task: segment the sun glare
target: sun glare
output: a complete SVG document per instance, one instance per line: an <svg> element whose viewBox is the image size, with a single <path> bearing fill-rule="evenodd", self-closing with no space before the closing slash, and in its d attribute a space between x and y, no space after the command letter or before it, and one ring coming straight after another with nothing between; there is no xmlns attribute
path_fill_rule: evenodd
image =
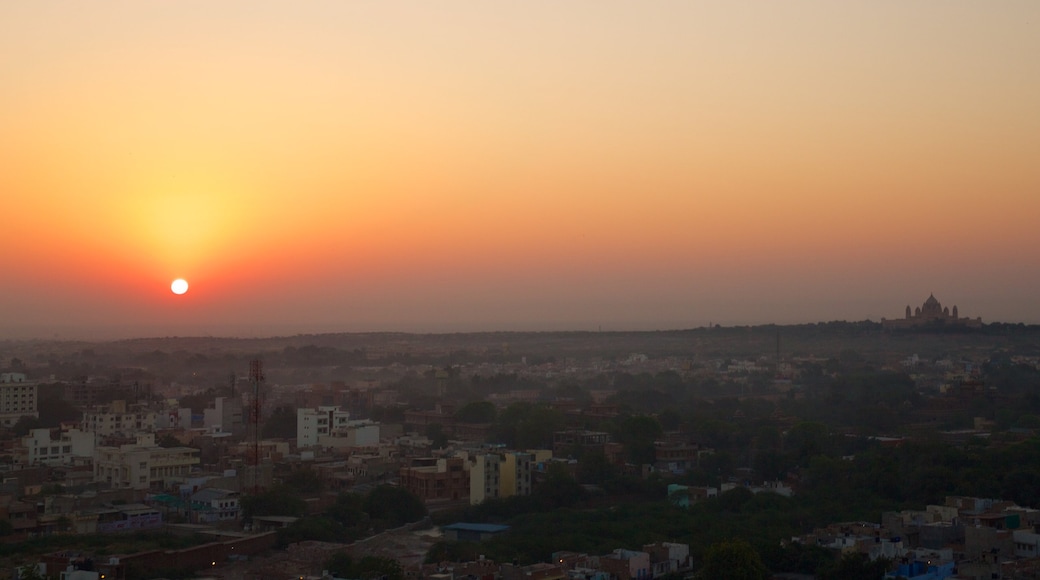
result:
<svg viewBox="0 0 1040 580"><path fill-rule="evenodd" d="M188 289L188 284L186 280L182 279L175 279L171 284L171 291L175 294L180 295L186 293Z"/></svg>

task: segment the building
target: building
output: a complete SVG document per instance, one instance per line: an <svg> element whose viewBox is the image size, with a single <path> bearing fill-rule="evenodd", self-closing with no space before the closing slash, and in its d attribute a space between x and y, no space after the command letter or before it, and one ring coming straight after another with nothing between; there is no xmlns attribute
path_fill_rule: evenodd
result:
<svg viewBox="0 0 1040 580"><path fill-rule="evenodd" d="M33 382L29 382L23 373L3 373L0 377L0 425L7 427L13 426L23 416L38 418L37 401L37 385Z"/></svg>
<svg viewBox="0 0 1040 580"><path fill-rule="evenodd" d="M532 487L532 473L536 458L532 453L497 451L489 453L476 455L470 459L470 503L474 505L479 504L488 499L530 495Z"/></svg>
<svg viewBox="0 0 1040 580"><path fill-rule="evenodd" d="M501 476L500 497L525 496L531 494L532 486L532 473L535 463L535 454L523 452L508 452L503 454L501 465Z"/></svg>
<svg viewBox="0 0 1040 580"><path fill-rule="evenodd" d="M319 437L331 435L333 431L348 426L350 418L349 412L341 409L337 406L322 406L312 409L301 408L297 410L297 447L303 448L318 445Z"/></svg>
<svg viewBox="0 0 1040 580"><path fill-rule="evenodd" d="M958 307L954 305L952 310L948 307L943 307L939 301L931 294L921 307L917 307L912 313L911 307L907 304L904 318L890 320L882 318L882 324L885 329L910 329L924 327L980 328L982 324L981 318L970 319L959 317Z"/></svg>
<svg viewBox="0 0 1040 580"><path fill-rule="evenodd" d="M477 523L465 523L461 522L440 527L444 536L448 540L455 541L482 542L490 539L508 531L510 526L504 525Z"/></svg>
<svg viewBox="0 0 1040 580"><path fill-rule="evenodd" d="M466 469L466 461L459 457L417 460L417 465L401 468L399 473L400 479L400 486L417 496L424 502L455 501L468 499L470 488L470 475Z"/></svg>
<svg viewBox="0 0 1040 580"><path fill-rule="evenodd" d="M495 452L473 456L470 461L470 487L469 491L470 501L472 505L480 504L487 500L500 497L501 469L501 456Z"/></svg>
<svg viewBox="0 0 1040 580"><path fill-rule="evenodd" d="M246 432L246 425L243 418L243 405L240 398L217 397L214 402L214 407L204 409L204 427L229 433L235 436L244 436Z"/></svg>
<svg viewBox="0 0 1040 580"><path fill-rule="evenodd" d="M603 451L605 445L610 442L610 435L606 432L577 429L554 432L553 449L554 456L565 456L570 452L579 451Z"/></svg>
<svg viewBox="0 0 1040 580"><path fill-rule="evenodd" d="M650 556L647 552L621 549L616 549L611 554L600 557L600 568L618 580L638 580L651 578L651 563Z"/></svg>
<svg viewBox="0 0 1040 580"><path fill-rule="evenodd" d="M239 492L215 488L203 488L193 494L190 498L192 515L195 523L212 523L238 519L240 513Z"/></svg>
<svg viewBox="0 0 1040 580"><path fill-rule="evenodd" d="M44 428L31 430L28 436L22 438L22 446L26 452L26 465L67 465L79 462L83 463L93 458L95 443L95 435L75 429L62 431Z"/></svg>
<svg viewBox="0 0 1040 580"><path fill-rule="evenodd" d="M163 489L168 479L186 477L194 466L199 464L198 449L187 447L178 447L164 448L155 444L154 434L138 435L136 444L122 445L118 447L102 446L96 448L94 456L94 481L107 484L113 488L150 489Z"/></svg>
<svg viewBox="0 0 1040 580"><path fill-rule="evenodd" d="M352 449L362 447L377 447L380 440L380 424L369 420L358 420L352 421L348 420L343 426L333 428L329 435L319 435L317 439L317 445L324 448L341 449Z"/></svg>
<svg viewBox="0 0 1040 580"><path fill-rule="evenodd" d="M139 433L153 433L156 427L156 412L147 408L144 404L128 404L123 400L116 400L109 405L96 407L92 410L84 413L81 425L81 430L93 433L100 437L121 436L134 436Z"/></svg>

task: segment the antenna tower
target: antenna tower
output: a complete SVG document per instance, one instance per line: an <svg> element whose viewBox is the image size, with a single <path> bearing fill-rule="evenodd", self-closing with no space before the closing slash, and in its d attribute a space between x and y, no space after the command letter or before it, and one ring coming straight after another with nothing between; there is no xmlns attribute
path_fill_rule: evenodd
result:
<svg viewBox="0 0 1040 580"><path fill-rule="evenodd" d="M264 380L262 360L255 359L250 362L250 382L253 388L253 395L250 407L250 421L253 431L254 440L253 459L253 464L254 494L258 494L260 486L260 467L261 463L259 450L260 432L260 425L262 413L262 401L260 395L260 390L261 384Z"/></svg>

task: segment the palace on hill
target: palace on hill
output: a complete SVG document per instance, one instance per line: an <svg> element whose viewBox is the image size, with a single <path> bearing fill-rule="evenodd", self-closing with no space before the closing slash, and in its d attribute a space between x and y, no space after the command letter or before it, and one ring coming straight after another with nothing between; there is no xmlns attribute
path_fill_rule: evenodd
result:
<svg viewBox="0 0 1040 580"><path fill-rule="evenodd" d="M882 324L884 329L909 329L927 326L937 326L975 328L979 328L983 325L981 318L963 318L959 316L957 305L953 306L952 311L947 307L943 307L932 293L922 306L918 307L911 313L911 307L907 304L904 318L890 320L882 318Z"/></svg>

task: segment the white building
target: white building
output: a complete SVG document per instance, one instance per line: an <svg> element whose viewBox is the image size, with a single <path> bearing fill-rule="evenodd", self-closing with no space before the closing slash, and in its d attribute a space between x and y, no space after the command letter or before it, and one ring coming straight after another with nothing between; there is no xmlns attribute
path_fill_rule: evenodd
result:
<svg viewBox="0 0 1040 580"><path fill-rule="evenodd" d="M27 381L25 375L21 373L3 373L0 377L0 425L8 427L14 425L23 416L38 417L37 402L37 383Z"/></svg>
<svg viewBox="0 0 1040 580"><path fill-rule="evenodd" d="M127 405L126 401L117 400L106 406L100 406L90 411L85 412L81 425L81 430L97 434L100 438L115 435L131 436L140 433L153 433L156 427L156 412L141 404Z"/></svg>
<svg viewBox="0 0 1040 580"><path fill-rule="evenodd" d="M240 509L239 492L215 488L203 488L192 495L190 499L196 523L211 523L221 521L234 520L239 517Z"/></svg>
<svg viewBox="0 0 1040 580"><path fill-rule="evenodd" d="M67 465L92 459L95 447L95 438L94 434L74 429L63 432L56 432L46 428L31 430L28 436L22 438L22 445L26 451L26 465Z"/></svg>
<svg viewBox="0 0 1040 580"><path fill-rule="evenodd" d="M317 444L324 448L343 449L361 447L377 447L380 440L380 424L369 420L347 421L345 426L333 429L331 434L318 436Z"/></svg>
<svg viewBox="0 0 1040 580"><path fill-rule="evenodd" d="M297 409L297 447L301 448L317 445L320 436L327 436L340 429L347 427L349 423L349 412L341 409L337 406L322 406L315 409Z"/></svg>
<svg viewBox="0 0 1040 580"><path fill-rule="evenodd" d="M122 445L118 447L102 446L96 448L94 456L94 482L107 483L113 488L152 489L162 489L169 478L183 478L189 474L193 466L200 462L198 449L187 447L164 448L156 445L154 434L140 434L135 444Z"/></svg>

